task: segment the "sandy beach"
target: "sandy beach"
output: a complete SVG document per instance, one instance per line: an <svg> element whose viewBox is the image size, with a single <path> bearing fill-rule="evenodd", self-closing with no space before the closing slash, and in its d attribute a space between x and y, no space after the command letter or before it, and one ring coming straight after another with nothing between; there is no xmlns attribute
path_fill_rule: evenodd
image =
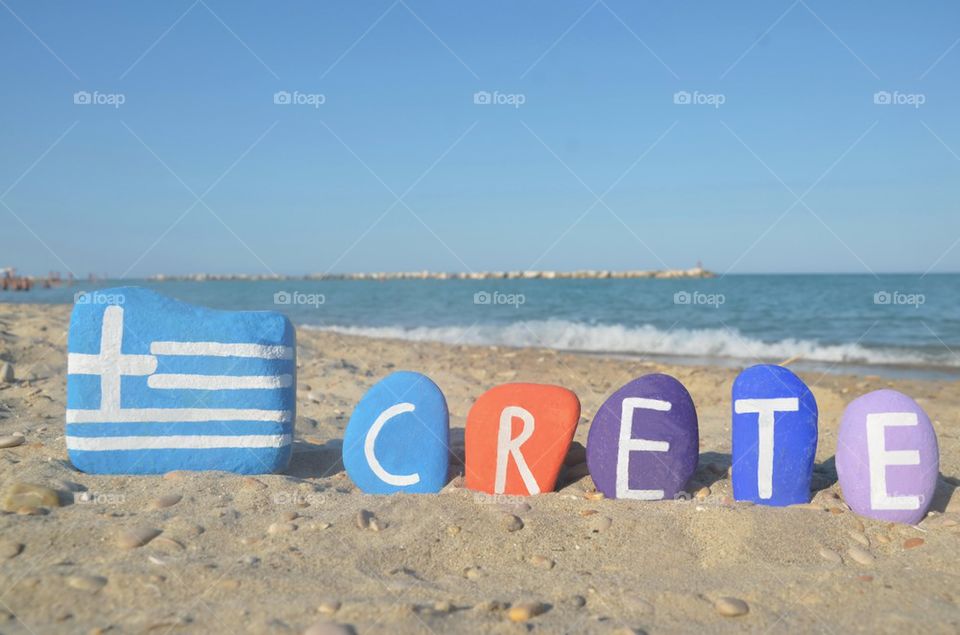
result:
<svg viewBox="0 0 960 635"><path fill-rule="evenodd" d="M322 621L345 625L359 633L857 632L957 632L960 628L960 493L960 385L956 382L905 380L836 374L800 374L813 390L820 408L820 432L811 505L773 509L733 502L730 483L730 388L738 369L666 365L648 360L605 359L548 350L457 346L359 338L305 329L298 329L298 413L293 461L285 474L246 477L223 473L170 473L163 476L115 477L86 475L71 468L63 441L68 306L0 305L0 360L12 363L17 379L0 387L0 437L22 433L23 444L0 449L0 489L4 497L16 483L32 483L57 490L61 507L17 507L0 515L0 633L302 633ZM603 500L593 489L582 451L593 415L605 398L630 379L651 372L668 372L686 385L697 406L701 438L700 463L686 500L655 503ZM856 516L843 504L833 463L838 425L844 406L857 395L888 386L912 396L930 414L940 442L941 477L932 513L917 527L893 525ZM577 392L584 410L558 491L530 498L490 497L462 489L463 425L472 401L495 384L514 381L556 383ZM355 489L340 463L341 439L354 404L378 379L399 368L427 373L444 391L450 408L453 475L440 495L369 497ZM728 617L715 604L723 596L743 600L750 609L744 616ZM531 609L528 621L512 621L510 607Z"/></svg>

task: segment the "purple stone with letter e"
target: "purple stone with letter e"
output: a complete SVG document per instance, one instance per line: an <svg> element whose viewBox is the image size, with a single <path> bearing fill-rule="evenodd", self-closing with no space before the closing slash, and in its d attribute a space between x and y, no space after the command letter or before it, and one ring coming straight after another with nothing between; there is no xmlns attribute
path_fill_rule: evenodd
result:
<svg viewBox="0 0 960 635"><path fill-rule="evenodd" d="M629 382L608 398L598 410L589 432L586 451L589 470L598 490L608 498L647 500L673 499L681 492L697 467L699 447L698 421L694 403L687 390L677 379L665 374L649 374Z"/></svg>
<svg viewBox="0 0 960 635"><path fill-rule="evenodd" d="M936 435L928 416L913 399L897 391L886 389L865 394L848 404L842 419L837 441L836 464L839 481L845 501L856 513L881 520L913 524L923 519L932 500L939 473L939 450Z"/></svg>

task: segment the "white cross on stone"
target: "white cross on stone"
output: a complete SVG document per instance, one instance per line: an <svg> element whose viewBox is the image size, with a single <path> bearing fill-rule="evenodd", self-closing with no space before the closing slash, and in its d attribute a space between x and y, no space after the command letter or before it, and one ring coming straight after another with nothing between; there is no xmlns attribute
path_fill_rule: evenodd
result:
<svg viewBox="0 0 960 635"><path fill-rule="evenodd" d="M124 355L122 351L124 308L112 304L106 308L103 316L99 354L68 353L68 374L89 375L100 375L101 401L100 411L113 413L120 411L121 395L121 377L125 375L132 376L150 375L157 370L157 358L152 355Z"/></svg>

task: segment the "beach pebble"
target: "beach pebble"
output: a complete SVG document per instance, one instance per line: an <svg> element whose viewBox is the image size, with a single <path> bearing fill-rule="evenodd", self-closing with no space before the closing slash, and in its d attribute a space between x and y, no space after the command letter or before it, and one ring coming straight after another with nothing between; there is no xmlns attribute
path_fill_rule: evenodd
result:
<svg viewBox="0 0 960 635"><path fill-rule="evenodd" d="M0 560L6 560L17 556L23 551L24 545L18 542L6 539L0 539Z"/></svg>
<svg viewBox="0 0 960 635"><path fill-rule="evenodd" d="M501 513L500 523L502 528L509 532L514 532L524 528L524 523L520 518L512 514L506 513Z"/></svg>
<svg viewBox="0 0 960 635"><path fill-rule="evenodd" d="M13 484L8 490L2 501L2 510L10 512L18 512L22 509L33 509L41 507L60 507L60 498L57 491L47 487L35 484L18 482Z"/></svg>
<svg viewBox="0 0 960 635"><path fill-rule="evenodd" d="M919 547L925 543L924 539L917 537L913 537L905 540L902 545L904 549L911 549Z"/></svg>
<svg viewBox="0 0 960 635"><path fill-rule="evenodd" d="M320 600L317 608L318 612L327 615L331 615L337 612L341 608L342 604L339 600L327 598Z"/></svg>
<svg viewBox="0 0 960 635"><path fill-rule="evenodd" d="M875 562L874 556L863 548L857 546L853 546L849 548L847 553L850 558L856 562L864 566L872 566Z"/></svg>
<svg viewBox="0 0 960 635"><path fill-rule="evenodd" d="M145 545L161 534L161 530L146 526L142 526L125 530L120 533L118 537L118 545L123 549L134 549Z"/></svg>
<svg viewBox="0 0 960 635"><path fill-rule="evenodd" d="M586 605L586 600L583 596L579 595L573 595L565 599L566 604L573 608L581 608Z"/></svg>
<svg viewBox="0 0 960 635"><path fill-rule="evenodd" d="M13 365L8 362L4 362L0 367L0 383L4 383L6 384L13 383L15 379L15 370Z"/></svg>
<svg viewBox="0 0 960 635"><path fill-rule="evenodd" d="M25 442L25 436L18 434L6 436L0 436L0 448L10 448L15 447L21 445Z"/></svg>
<svg viewBox="0 0 960 635"><path fill-rule="evenodd" d="M413 493L437 493L445 486L449 465L449 413L444 395L434 382L423 374L407 371L399 371L389 375L371 387L355 407L345 430L342 447L342 459L347 474L361 491L372 494Z"/></svg>
<svg viewBox="0 0 960 635"><path fill-rule="evenodd" d="M164 474L178 470L204 471L213 470L250 474L278 472L286 467L292 454L292 414L295 410L295 328L282 312L215 310L179 301L144 287L128 286L103 290L104 297L121 298L119 302L75 302L70 316L67 343L65 443L70 461L75 468L90 474ZM136 409L163 409L167 416L162 423L146 423L121 447L115 446L117 423L137 421ZM209 444L203 441L224 433L225 424L216 417L218 412L228 412L226 428L236 443ZM226 359L238 356L256 357L256 377ZM167 355L187 355L189 371L165 369ZM180 350L164 353L152 350L158 344ZM269 413L270 427L258 416L243 413ZM116 383L106 383L110 368ZM101 390L101 386L116 386L112 391Z"/></svg>
<svg viewBox="0 0 960 635"><path fill-rule="evenodd" d="M204 527L179 516L169 519L165 527L166 533L174 535L178 537L195 537L205 533Z"/></svg>
<svg viewBox="0 0 960 635"><path fill-rule="evenodd" d="M475 580L481 577L482 574L479 567L469 567L464 570L464 577L470 580Z"/></svg>
<svg viewBox="0 0 960 635"><path fill-rule="evenodd" d="M465 433L465 486L473 491L524 496L553 491L564 459L567 453L580 417L580 401L573 392L560 386L524 383L510 383L496 386L479 396L467 415ZM517 451L508 453L506 472L499 472L497 468L502 424L513 445L519 444ZM525 469L517 469L521 460Z"/></svg>
<svg viewBox="0 0 960 635"><path fill-rule="evenodd" d="M373 512L366 510L360 510L355 518L356 526L360 529L367 529L378 532L383 530L387 525L377 517Z"/></svg>
<svg viewBox="0 0 960 635"><path fill-rule="evenodd" d="M870 542L866 535L860 532L852 531L848 533L850 537L861 545L865 547L870 547Z"/></svg>
<svg viewBox="0 0 960 635"><path fill-rule="evenodd" d="M355 632L352 626L323 621L315 623L303 631L303 635L354 635Z"/></svg>
<svg viewBox="0 0 960 635"><path fill-rule="evenodd" d="M714 606L717 613L726 617L736 617L744 615L749 612L749 607L747 603L740 599L732 597L720 597L715 601Z"/></svg>
<svg viewBox="0 0 960 635"><path fill-rule="evenodd" d="M696 410L692 399L683 384L669 375L654 373L634 379L613 393L598 409L588 433L587 450L587 463L596 488L608 498L622 498L644 500L674 499L683 489L697 467L699 450L699 432ZM655 407L642 407L649 399L661 405ZM621 448L621 443L630 445Z"/></svg>
<svg viewBox="0 0 960 635"><path fill-rule="evenodd" d="M938 476L939 452L936 434L928 416L918 404L908 396L893 390L883 389L866 394L853 401L845 408L837 438L836 467L845 502L858 514L884 521L914 524L922 521L934 496Z"/></svg>
<svg viewBox="0 0 960 635"><path fill-rule="evenodd" d="M550 570L555 566L555 562L551 559L545 556L539 555L534 555L529 558L528 562L535 567L546 570Z"/></svg>
<svg viewBox="0 0 960 635"><path fill-rule="evenodd" d="M297 525L289 522L275 522L268 526L267 533L272 535L276 534L287 533L297 530Z"/></svg>
<svg viewBox="0 0 960 635"><path fill-rule="evenodd" d="M612 519L606 516L597 515L591 517L588 525L591 533L601 533L612 527Z"/></svg>
<svg viewBox="0 0 960 635"><path fill-rule="evenodd" d="M512 605L507 612L508 618L514 622L523 622L531 619L546 612L548 607L544 604L539 602L523 602Z"/></svg>
<svg viewBox="0 0 960 635"><path fill-rule="evenodd" d="M164 536L159 536L153 540L151 544L155 547L157 547L166 551L179 551L185 548L182 543L174 539Z"/></svg>
<svg viewBox="0 0 960 635"><path fill-rule="evenodd" d="M711 490L709 486L706 486L699 489L695 492L694 497L698 500L702 501L709 497L711 493Z"/></svg>
<svg viewBox="0 0 960 635"><path fill-rule="evenodd" d="M830 563L839 564L843 563L842 557L836 552L830 549L824 548L820 548L819 553L822 558Z"/></svg>
<svg viewBox="0 0 960 635"><path fill-rule="evenodd" d="M260 480L252 477L245 477L241 479L241 486L243 489L254 490L259 490L266 489L268 486Z"/></svg>
<svg viewBox="0 0 960 635"><path fill-rule="evenodd" d="M453 604L450 601L442 600L434 603L433 610L438 613L447 613L451 612L454 608Z"/></svg>
<svg viewBox="0 0 960 635"><path fill-rule="evenodd" d="M473 607L474 610L480 612L489 612L502 610L507 607L504 603L498 600L488 600L479 602Z"/></svg>
<svg viewBox="0 0 960 635"><path fill-rule="evenodd" d="M98 576L76 575L78 576L69 576L66 580L67 585L72 588L93 593L98 591L109 582L106 577Z"/></svg>
<svg viewBox="0 0 960 635"><path fill-rule="evenodd" d="M783 506L809 502L811 481L818 436L818 408L813 393L803 381L786 367L761 363L746 369L735 379L732 390L733 413L732 430L732 480L734 499L747 500L764 505Z"/></svg>
<svg viewBox="0 0 960 635"><path fill-rule="evenodd" d="M153 509L161 509L170 507L176 504L182 500L182 495L178 494L169 494L158 497L151 502L150 507Z"/></svg>

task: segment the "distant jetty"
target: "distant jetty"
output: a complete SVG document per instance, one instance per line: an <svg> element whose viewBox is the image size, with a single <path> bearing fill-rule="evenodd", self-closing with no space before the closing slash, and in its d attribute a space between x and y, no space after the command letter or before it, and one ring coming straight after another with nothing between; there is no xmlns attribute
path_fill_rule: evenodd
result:
<svg viewBox="0 0 960 635"><path fill-rule="evenodd" d="M246 281L269 280L364 280L379 281L402 280L451 280L554 279L694 279L715 277L715 273L698 266L690 269L662 270L639 270L617 271L605 270L553 271L548 270L540 271L462 272L457 273L424 271L414 272L380 272L358 273L322 273L308 274L302 277L273 275L223 274L193 274L174 276L160 274L150 277L151 281Z"/></svg>

